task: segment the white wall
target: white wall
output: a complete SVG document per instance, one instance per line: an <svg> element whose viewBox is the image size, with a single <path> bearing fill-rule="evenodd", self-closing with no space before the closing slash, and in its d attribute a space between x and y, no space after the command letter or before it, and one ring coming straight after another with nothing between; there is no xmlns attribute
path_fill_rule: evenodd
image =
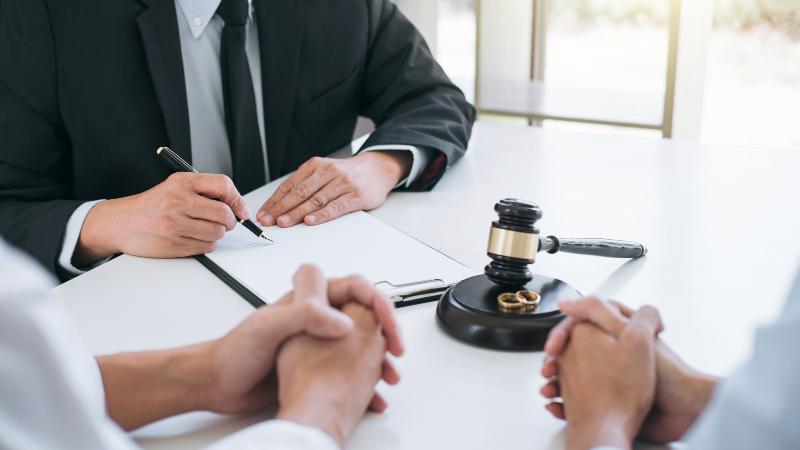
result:
<svg viewBox="0 0 800 450"><path fill-rule="evenodd" d="M420 31L435 57L436 53L437 22L438 14L437 15L438 0L395 0L394 2L399 9L417 28Z"/></svg>
<svg viewBox="0 0 800 450"><path fill-rule="evenodd" d="M713 23L713 0L682 0L679 35L677 55L672 133L672 139L691 140L699 141L700 135L708 51L711 31Z"/></svg>

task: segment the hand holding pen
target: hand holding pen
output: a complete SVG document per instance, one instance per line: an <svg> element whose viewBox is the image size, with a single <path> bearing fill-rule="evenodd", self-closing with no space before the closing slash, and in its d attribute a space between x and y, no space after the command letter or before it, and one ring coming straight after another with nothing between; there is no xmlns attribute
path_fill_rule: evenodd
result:
<svg viewBox="0 0 800 450"><path fill-rule="evenodd" d="M83 267L108 256L119 253L152 258L173 258L208 253L216 248L217 241L236 226L239 217L250 217L251 213L244 200L228 177L216 174L175 173L161 183L142 193L125 197L101 201L90 209L83 224L72 260L73 266ZM217 197L220 201L211 200Z"/></svg>
<svg viewBox="0 0 800 450"><path fill-rule="evenodd" d="M198 173L192 166L187 163L178 155L170 149L166 147L160 147L157 152L170 167L177 172L189 172ZM271 242L273 242L256 224L249 219L250 215L250 210L245 206L247 209L246 219L243 219L236 215L236 220L255 235ZM222 198L214 198L212 199L224 201Z"/></svg>

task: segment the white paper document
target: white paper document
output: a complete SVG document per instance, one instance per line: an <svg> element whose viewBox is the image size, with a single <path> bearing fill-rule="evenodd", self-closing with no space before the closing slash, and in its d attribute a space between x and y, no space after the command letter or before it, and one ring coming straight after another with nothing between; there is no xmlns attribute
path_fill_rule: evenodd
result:
<svg viewBox="0 0 800 450"><path fill-rule="evenodd" d="M217 241L215 252L219 252L229 250L235 250L243 248L272 244L270 242L256 235L241 224L237 224L234 229L226 233L222 240Z"/></svg>
<svg viewBox="0 0 800 450"><path fill-rule="evenodd" d="M364 212L355 212L326 223L309 227L301 224L288 228L270 227L263 230L276 243L272 244L253 235L243 227L238 226L219 241L216 250L207 256L225 271L262 298L267 304L274 303L293 288L292 276L303 263L312 263L320 267L327 278L359 274L372 283L388 281L395 285L439 278L446 283L454 283L478 273ZM240 229L245 233L233 233Z"/></svg>

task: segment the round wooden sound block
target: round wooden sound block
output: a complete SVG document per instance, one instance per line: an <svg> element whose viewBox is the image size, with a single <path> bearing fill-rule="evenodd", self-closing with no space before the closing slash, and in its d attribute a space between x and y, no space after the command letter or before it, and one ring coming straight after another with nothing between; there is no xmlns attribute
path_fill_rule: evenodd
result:
<svg viewBox="0 0 800 450"><path fill-rule="evenodd" d="M583 297L576 289L561 280L541 275L534 275L532 281L520 288L499 285L493 282L485 275L479 275L464 280L451 288L443 295L438 304L436 313L437 323L449 334L465 342L482 347L496 349L529 351L542 350L546 341L549 330L565 317L558 309L557 301L561 299L579 299ZM523 309L501 311L496 298L504 292L513 292L524 289L540 294L541 300L537 309L532 311Z"/></svg>

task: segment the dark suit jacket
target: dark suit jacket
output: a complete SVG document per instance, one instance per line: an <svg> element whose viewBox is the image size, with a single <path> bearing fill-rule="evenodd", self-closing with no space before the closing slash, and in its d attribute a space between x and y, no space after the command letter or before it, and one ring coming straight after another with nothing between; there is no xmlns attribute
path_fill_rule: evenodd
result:
<svg viewBox="0 0 800 450"><path fill-rule="evenodd" d="M28 251L54 272L66 220L83 201L132 195L144 191L163 181L171 172L154 151L165 144L192 163L187 99L174 0L0 0L0 233L11 242ZM475 112L437 64L416 28L387 0L254 0L259 34L269 167L273 179L293 170L312 156L324 156L350 142L358 114L371 118L378 126L365 145L406 144L436 149L436 156L413 189L430 190L448 165L465 153Z"/></svg>

